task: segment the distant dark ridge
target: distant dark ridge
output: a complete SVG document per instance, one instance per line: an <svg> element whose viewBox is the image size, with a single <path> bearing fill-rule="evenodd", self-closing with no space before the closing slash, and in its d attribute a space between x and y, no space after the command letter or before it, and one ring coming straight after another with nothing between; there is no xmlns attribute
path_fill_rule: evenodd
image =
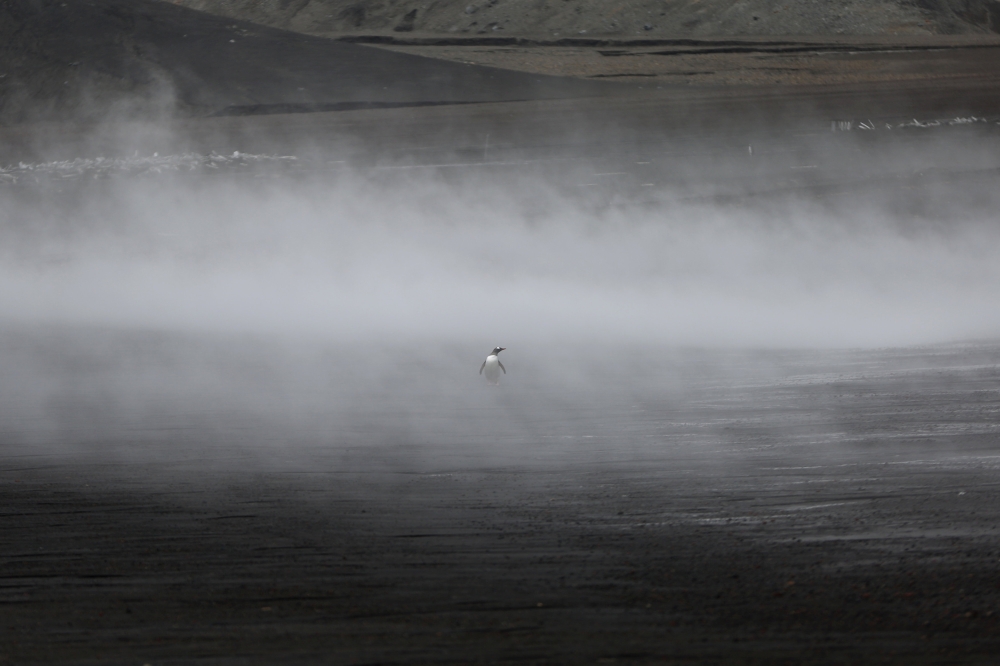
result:
<svg viewBox="0 0 1000 666"><path fill-rule="evenodd" d="M603 0L546 1L530 0L387 0L365 2L351 0L169 0L191 8L264 25L324 36L382 34L439 36L444 39L460 35L483 37L505 35L622 39L630 36L642 38L726 38L738 36L784 39L791 35L825 36L835 40L842 36L945 35L1000 33L1000 1L987 0L819 0L779 3L768 0L693 0L669 3L662 0L635 0L613 3Z"/></svg>
<svg viewBox="0 0 1000 666"><path fill-rule="evenodd" d="M425 101L423 102L350 102L319 104L299 104L291 103L269 104L237 105L229 106L209 114L210 117L231 116L248 116L281 114L348 111L357 110L383 109L474 104L484 102L470 101Z"/></svg>
<svg viewBox="0 0 1000 666"><path fill-rule="evenodd" d="M564 46L587 47L618 46L641 47L676 46L703 46L707 45L730 46L742 46L751 43L766 45L790 45L801 44L801 41L766 41L695 39L636 39L574 38L544 39L517 37L454 37L450 36L400 37L389 35L345 35L335 38L339 41L354 43L369 44L419 46Z"/></svg>
<svg viewBox="0 0 1000 666"><path fill-rule="evenodd" d="M179 115L204 115L219 110L226 115L341 110L450 103L493 102L581 97L619 94L627 85L526 73L427 58L266 27L204 13L159 0L0 0L0 125L43 120L107 121L128 118L161 118Z"/></svg>
<svg viewBox="0 0 1000 666"><path fill-rule="evenodd" d="M830 51L856 52L861 51L897 51L901 52L988 48L1000 48L1000 43L960 44L899 44L864 42L855 43L796 40L717 39L629 39L563 38L550 40L516 37L400 37L389 35L345 35L335 39L344 42L362 44L408 46L529 46L552 47L618 47L622 48L673 47L691 47L675 53L750 53L755 52L776 53ZM610 51L601 55L613 55Z"/></svg>
<svg viewBox="0 0 1000 666"><path fill-rule="evenodd" d="M678 56L685 55L713 54L756 53L796 53L841 52L851 53L864 52L913 52L940 51L964 49L1000 48L1000 44L985 44L961 46L947 46L943 45L935 46L862 46L826 44L805 46L771 47L762 48L747 46L712 48L704 48L649 52L648 55ZM632 51L599 51L600 55L607 56L632 55Z"/></svg>

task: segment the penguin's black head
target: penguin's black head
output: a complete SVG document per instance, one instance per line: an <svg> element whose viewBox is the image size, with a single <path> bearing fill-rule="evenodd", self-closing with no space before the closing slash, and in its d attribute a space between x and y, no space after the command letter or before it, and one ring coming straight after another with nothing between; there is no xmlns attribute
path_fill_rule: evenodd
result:
<svg viewBox="0 0 1000 666"><path fill-rule="evenodd" d="M493 349L493 350L491 354L496 356L500 352L506 349L502 347L498 346Z"/></svg>

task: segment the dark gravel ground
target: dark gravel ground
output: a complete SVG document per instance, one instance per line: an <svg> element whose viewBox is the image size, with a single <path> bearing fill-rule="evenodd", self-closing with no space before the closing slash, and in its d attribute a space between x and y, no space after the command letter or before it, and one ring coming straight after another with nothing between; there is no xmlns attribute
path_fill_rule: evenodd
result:
<svg viewBox="0 0 1000 666"><path fill-rule="evenodd" d="M359 431L348 446L294 429L269 428L220 399L214 405L157 407L189 427L169 428L147 413L144 428L126 427L135 418L113 400L38 448L26 446L32 427L9 422L2 462L3 660L9 663L507 663L993 663L998 645L997 425L1000 351L993 344L874 352L772 352L756 355L692 352L672 371L685 377L683 391L625 396L609 389L569 396L550 388L484 390L476 406L457 410L444 393L423 401L421 417L468 430L465 438L401 442L395 437ZM384 407L358 404L356 414L393 421ZM65 391L60 394L65 415L88 394ZM511 423L532 424L534 436L512 435ZM101 432L79 440L85 423L100 424Z"/></svg>

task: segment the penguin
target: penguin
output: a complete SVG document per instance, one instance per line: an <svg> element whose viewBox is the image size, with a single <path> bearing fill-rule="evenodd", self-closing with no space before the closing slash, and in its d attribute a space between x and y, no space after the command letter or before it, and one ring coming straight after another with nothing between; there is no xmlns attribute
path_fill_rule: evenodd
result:
<svg viewBox="0 0 1000 666"><path fill-rule="evenodd" d="M499 383L500 369L506 375L506 370L498 358L498 354L507 348L496 346L483 363L479 372L481 375L485 372L485 376L489 383L495 385Z"/></svg>

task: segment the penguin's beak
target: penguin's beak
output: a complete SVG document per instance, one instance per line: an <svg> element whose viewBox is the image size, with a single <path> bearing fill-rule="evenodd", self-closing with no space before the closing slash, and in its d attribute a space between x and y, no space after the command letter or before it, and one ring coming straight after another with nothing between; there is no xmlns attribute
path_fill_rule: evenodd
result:
<svg viewBox="0 0 1000 666"><path fill-rule="evenodd" d="M501 351L506 350L506 348L501 347L500 350Z"/></svg>

